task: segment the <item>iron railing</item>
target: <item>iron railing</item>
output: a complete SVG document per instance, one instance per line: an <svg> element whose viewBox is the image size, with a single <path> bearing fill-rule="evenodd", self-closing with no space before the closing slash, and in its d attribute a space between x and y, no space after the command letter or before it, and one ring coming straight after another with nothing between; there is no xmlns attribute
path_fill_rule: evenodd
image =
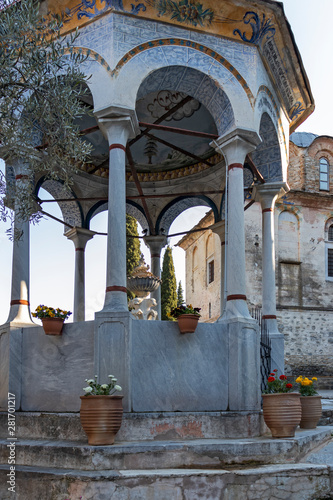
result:
<svg viewBox="0 0 333 500"><path fill-rule="evenodd" d="M261 309L256 307L251 310L251 316L258 322L260 330L260 362L261 384L261 390L262 392L267 389L267 380L271 371L271 342L268 331L267 326L267 321L262 319L262 313Z"/></svg>

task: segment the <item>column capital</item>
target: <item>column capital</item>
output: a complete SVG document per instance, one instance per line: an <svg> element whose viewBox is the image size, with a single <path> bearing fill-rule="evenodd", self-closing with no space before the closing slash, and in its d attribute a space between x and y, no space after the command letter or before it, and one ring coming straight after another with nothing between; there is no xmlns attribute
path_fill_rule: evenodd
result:
<svg viewBox="0 0 333 500"><path fill-rule="evenodd" d="M111 105L105 108L97 110L94 113L102 132L108 139L111 144L111 136L114 144L118 141L125 146L128 139L136 137L140 132L140 130L136 113L134 109ZM123 138L124 131L127 137Z"/></svg>
<svg viewBox="0 0 333 500"><path fill-rule="evenodd" d="M216 149L216 151L222 153L228 166L234 164L239 164L243 165L247 154L254 150L260 144L261 140L260 136L254 130L242 128L236 128L228 133L211 142L210 145Z"/></svg>
<svg viewBox="0 0 333 500"><path fill-rule="evenodd" d="M210 229L220 237L221 241L221 243L225 242L225 220L221 220L223 221L219 221L210 227Z"/></svg>
<svg viewBox="0 0 333 500"><path fill-rule="evenodd" d="M163 247L167 245L167 237L163 235L158 235L156 236L150 235L148 236L144 236L143 240L150 250L152 255L155 254L160 253Z"/></svg>
<svg viewBox="0 0 333 500"><path fill-rule="evenodd" d="M273 209L277 199L285 194L290 190L289 186L286 182L282 182L274 182L266 183L254 186L252 194L252 199L260 203L263 210Z"/></svg>
<svg viewBox="0 0 333 500"><path fill-rule="evenodd" d="M74 243L76 249L80 248L84 250L87 242L96 234L95 232L84 228L79 227L75 227L64 233L64 235L70 240Z"/></svg>

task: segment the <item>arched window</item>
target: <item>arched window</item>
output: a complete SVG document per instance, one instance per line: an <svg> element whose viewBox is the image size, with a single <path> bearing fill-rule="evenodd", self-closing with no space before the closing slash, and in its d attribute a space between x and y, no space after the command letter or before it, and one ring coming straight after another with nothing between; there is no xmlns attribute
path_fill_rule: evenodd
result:
<svg viewBox="0 0 333 500"><path fill-rule="evenodd" d="M321 157L319 163L319 170L320 190L330 191L329 190L329 163L327 159L323 157Z"/></svg>
<svg viewBox="0 0 333 500"><path fill-rule="evenodd" d="M326 232L325 230L326 236L326 280L329 281L333 281L333 221L331 218L326 224Z"/></svg>

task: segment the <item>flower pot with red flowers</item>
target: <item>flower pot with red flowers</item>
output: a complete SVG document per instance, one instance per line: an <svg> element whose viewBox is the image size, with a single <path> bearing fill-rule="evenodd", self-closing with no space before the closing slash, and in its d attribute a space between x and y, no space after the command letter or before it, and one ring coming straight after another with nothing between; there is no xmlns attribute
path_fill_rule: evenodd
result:
<svg viewBox="0 0 333 500"><path fill-rule="evenodd" d="M265 422L272 434L272 438L279 438L292 437L295 435L295 431L301 420L301 410L300 395L296 392L291 392L294 386L287 381L287 377L283 374L278 377L277 370L274 370L268 378L267 383L268 388L262 396L263 400L263 413Z"/></svg>
<svg viewBox="0 0 333 500"><path fill-rule="evenodd" d="M202 308L193 307L191 304L187 305L183 304L171 310L169 317L177 319L179 329L181 334L188 333L193 333L196 329L200 316L199 312Z"/></svg>
<svg viewBox="0 0 333 500"><path fill-rule="evenodd" d="M321 397L316 390L315 385L317 378L313 376L311 380L308 377L298 376L295 381L299 386L300 398L302 410L302 415L300 425L301 428L308 429L315 429L320 419L322 414L322 410Z"/></svg>
<svg viewBox="0 0 333 500"><path fill-rule="evenodd" d="M122 388L116 384L117 380L112 374L108 376L109 380L109 384L99 384L97 374L94 379L86 379L88 386L84 388L85 395L80 397L81 401L80 416L81 425L88 438L88 444L96 446L101 445L110 445L114 444L114 439L121 426L123 411L122 402L123 396L113 394L118 391L122 391Z"/></svg>
<svg viewBox="0 0 333 500"><path fill-rule="evenodd" d="M57 309L43 305L39 305L34 313L32 313L32 316L41 319L45 334L50 335L61 335L64 322L72 313L69 311L62 310L58 307Z"/></svg>

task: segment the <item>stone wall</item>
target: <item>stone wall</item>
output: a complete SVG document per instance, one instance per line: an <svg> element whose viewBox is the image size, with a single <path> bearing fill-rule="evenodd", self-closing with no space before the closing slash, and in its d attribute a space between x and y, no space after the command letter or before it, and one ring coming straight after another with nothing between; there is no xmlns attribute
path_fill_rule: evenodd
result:
<svg viewBox="0 0 333 500"><path fill-rule="evenodd" d="M333 376L333 362L332 358L333 346L333 311L323 310L291 310L286 309L278 311L278 317L279 331L283 333L285 338L285 357L286 373L289 375L296 375L301 374L309 376Z"/></svg>

